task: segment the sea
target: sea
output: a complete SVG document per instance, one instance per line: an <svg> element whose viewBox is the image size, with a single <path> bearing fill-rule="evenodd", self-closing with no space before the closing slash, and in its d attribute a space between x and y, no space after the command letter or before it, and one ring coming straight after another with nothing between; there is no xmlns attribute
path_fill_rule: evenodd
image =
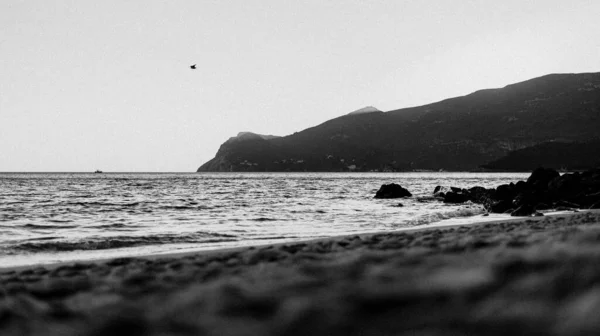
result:
<svg viewBox="0 0 600 336"><path fill-rule="evenodd" d="M485 211L480 205L468 203L459 205L445 204L432 196L436 186L469 188L475 186L491 187L526 179L530 173L489 173L409 172L405 173L101 173L0 173L0 268L72 261L87 261L110 258L209 250L295 241L335 236L399 230L502 219L505 215L484 215ZM381 184L399 183L413 194L411 198L393 199L374 199Z"/></svg>

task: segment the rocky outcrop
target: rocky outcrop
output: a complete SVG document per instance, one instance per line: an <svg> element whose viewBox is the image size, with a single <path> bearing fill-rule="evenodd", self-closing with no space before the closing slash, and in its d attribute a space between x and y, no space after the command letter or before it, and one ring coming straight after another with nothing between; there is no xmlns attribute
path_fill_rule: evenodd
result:
<svg viewBox="0 0 600 336"><path fill-rule="evenodd" d="M487 169L510 170L530 170L542 164L551 168L590 169L600 162L595 154L600 148L600 139L597 131L600 127L600 73L562 74L544 76L498 89L485 90L423 106L384 112L368 107L285 137L270 138L262 136L242 135L224 143L214 159L200 167L198 171L396 171L433 170L460 171L481 169L484 164Z"/></svg>
<svg viewBox="0 0 600 336"><path fill-rule="evenodd" d="M599 208L600 204L600 169L589 170L584 172L566 173L561 175L557 170L546 168L535 169L526 181L501 185L496 188L475 187L468 189L451 188L449 192L443 194L444 203L463 203L468 201L484 205L488 211L495 213L510 213L514 216L526 216L534 214L540 210L554 209L559 210ZM440 187L436 187L433 193L439 195Z"/></svg>
<svg viewBox="0 0 600 336"><path fill-rule="evenodd" d="M393 183L389 184L385 184L381 186L374 197L375 198L381 198L385 199L394 198L411 197L412 195L408 190L397 184Z"/></svg>
<svg viewBox="0 0 600 336"><path fill-rule="evenodd" d="M269 140L277 138L281 137L280 136L268 135L263 135L250 132L239 132L236 136L230 138L226 141L230 143L232 142L245 141L258 139Z"/></svg>
<svg viewBox="0 0 600 336"><path fill-rule="evenodd" d="M259 155L265 158L270 158L273 147L270 141L281 137L270 135L263 135L250 132L240 132L237 136L229 138L226 142L221 145L215 157L201 166L197 171L255 171L263 169L264 165L259 165L260 162L242 158L245 157L255 157Z"/></svg>

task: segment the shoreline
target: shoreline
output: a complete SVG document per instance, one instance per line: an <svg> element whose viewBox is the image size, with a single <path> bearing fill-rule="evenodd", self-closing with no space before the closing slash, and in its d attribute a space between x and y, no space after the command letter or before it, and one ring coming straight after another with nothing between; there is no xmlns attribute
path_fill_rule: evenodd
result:
<svg viewBox="0 0 600 336"><path fill-rule="evenodd" d="M505 335L510 334L591 335L600 332L600 323L594 318L600 306L600 211L584 211L538 217L521 217L468 225L459 224L399 231L342 236L305 241L211 251L146 256L142 258L121 258L98 262L70 263L0 272L0 335L108 335L126 333L134 335L316 335L344 336L413 334L428 335Z"/></svg>
<svg viewBox="0 0 600 336"><path fill-rule="evenodd" d="M595 213L600 215L600 210L589 209L587 210L551 212L543 216L513 217L472 222L465 221L468 218L476 217L453 218L430 224L425 224L396 230L349 234L318 238L307 239L273 243L211 249L194 248L184 251L162 252L128 256L123 256L92 259L79 259L55 262L44 264L23 265L4 267L0 266L0 274L15 271L20 271L42 267L50 270L65 266L77 264L85 264L106 263L118 259L140 259L155 260L163 258L181 258L195 255L212 256L229 253L242 252L247 250L271 247L279 247L291 244L312 244L327 241L335 241L357 236L363 238L369 238L375 235L395 233L416 232L439 229L454 228L465 226L473 226L489 224L524 222L527 221L541 221L547 218L551 218L559 216L575 216L582 213ZM454 221L459 223L452 223Z"/></svg>

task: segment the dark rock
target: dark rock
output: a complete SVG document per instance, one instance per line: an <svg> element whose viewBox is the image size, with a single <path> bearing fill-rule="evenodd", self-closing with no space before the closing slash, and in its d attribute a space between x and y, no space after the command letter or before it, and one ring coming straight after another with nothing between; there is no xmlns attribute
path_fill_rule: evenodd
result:
<svg viewBox="0 0 600 336"><path fill-rule="evenodd" d="M389 184L385 184L381 186L374 197L375 198L386 198L384 199L393 198L409 197L413 195L408 191L408 190L397 184L393 183Z"/></svg>
<svg viewBox="0 0 600 336"><path fill-rule="evenodd" d="M487 189L480 186L476 186L469 189L468 192L469 200L479 204L483 204L486 208L490 206L494 203L493 197L495 193L494 189Z"/></svg>
<svg viewBox="0 0 600 336"><path fill-rule="evenodd" d="M519 207L511 213L511 216L530 216L536 212L535 206L534 206L530 204L524 204Z"/></svg>
<svg viewBox="0 0 600 336"><path fill-rule="evenodd" d="M542 203L544 202L540 203L539 203L536 205L536 209L539 210L547 210L552 208L551 206L546 203Z"/></svg>
<svg viewBox="0 0 600 336"><path fill-rule="evenodd" d="M526 191L519 194L513 199L513 204L518 207L522 205L529 204L536 205L540 203L549 203L549 195L545 191L541 190L534 190L530 191Z"/></svg>
<svg viewBox="0 0 600 336"><path fill-rule="evenodd" d="M517 194L524 191L528 189L528 186L526 182L522 181L518 181L515 185L515 194Z"/></svg>
<svg viewBox="0 0 600 336"><path fill-rule="evenodd" d="M450 191L451 190L447 187L438 185L438 186L435 187L433 194L436 197L444 197L446 193Z"/></svg>
<svg viewBox="0 0 600 336"><path fill-rule="evenodd" d="M574 194L581 191L581 176L577 172L572 174L564 174L553 179L548 183L548 191L551 193L560 197L566 197Z"/></svg>
<svg viewBox="0 0 600 336"><path fill-rule="evenodd" d="M600 181L600 168L595 168L597 169L591 169L586 171L582 173L581 174L582 179L589 179L593 180Z"/></svg>
<svg viewBox="0 0 600 336"><path fill-rule="evenodd" d="M559 208L580 208L580 205L575 203L569 202L564 200L560 200L556 202L555 201L554 207L558 209Z"/></svg>
<svg viewBox="0 0 600 336"><path fill-rule="evenodd" d="M591 194L600 192L600 174L598 174L594 171L587 171L581 174L580 191L585 194Z"/></svg>
<svg viewBox="0 0 600 336"><path fill-rule="evenodd" d="M573 173L560 175L556 170L552 169L539 168L534 170L526 182L520 181L513 183L500 185L495 189L488 189L478 186L467 189L453 188L444 194L440 192L445 188L439 185L433 192L442 195L445 203L462 203L469 201L483 205L487 211L494 213L505 213L510 212L519 216L532 214L535 210L560 209L564 210L598 208L600 203L600 169L591 170L581 173Z"/></svg>
<svg viewBox="0 0 600 336"><path fill-rule="evenodd" d="M518 207L525 204L529 204L533 202L534 197L533 197L532 193L528 192L525 192L517 194L513 200L513 204Z"/></svg>
<svg viewBox="0 0 600 336"><path fill-rule="evenodd" d="M550 181L561 175L556 170L549 168L540 168L535 169L527 180L527 185L535 189L547 189Z"/></svg>
<svg viewBox="0 0 600 336"><path fill-rule="evenodd" d="M471 195L486 195L486 197L489 193L488 189L485 188L480 186L474 186L476 187L469 188L468 191Z"/></svg>
<svg viewBox="0 0 600 336"><path fill-rule="evenodd" d="M586 194L576 198L577 203L579 203L583 208L588 207L595 203L600 202L600 192L598 192L594 193Z"/></svg>
<svg viewBox="0 0 600 336"><path fill-rule="evenodd" d="M510 183L512 184L506 184L498 186L494 195L495 200L512 200L516 195L516 187L514 183Z"/></svg>
<svg viewBox="0 0 600 336"><path fill-rule="evenodd" d="M449 192L445 194L444 199L444 203L463 203L468 201L469 200L469 196L468 195L464 193L453 192Z"/></svg>
<svg viewBox="0 0 600 336"><path fill-rule="evenodd" d="M504 213L511 212L514 210L513 205L511 200L501 200L491 205L490 211L494 213Z"/></svg>

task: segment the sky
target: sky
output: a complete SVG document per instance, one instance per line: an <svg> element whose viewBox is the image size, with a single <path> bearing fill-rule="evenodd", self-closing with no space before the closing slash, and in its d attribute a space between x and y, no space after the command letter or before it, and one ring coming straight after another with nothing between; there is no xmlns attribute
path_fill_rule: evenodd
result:
<svg viewBox="0 0 600 336"><path fill-rule="evenodd" d="M106 172L191 172L214 156L222 142L242 131L286 136L369 105L384 111L425 104L483 89L499 87L551 73L600 72L600 0L379 0L253 0L170 0L1 0L0 5L0 172L88 172L100 169Z"/></svg>

